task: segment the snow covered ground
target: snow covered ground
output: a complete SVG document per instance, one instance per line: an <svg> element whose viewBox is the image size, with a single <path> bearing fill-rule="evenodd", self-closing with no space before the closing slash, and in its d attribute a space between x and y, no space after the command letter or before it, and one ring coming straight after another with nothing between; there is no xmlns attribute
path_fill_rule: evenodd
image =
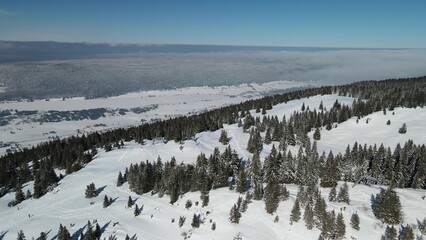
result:
<svg viewBox="0 0 426 240"><path fill-rule="evenodd" d="M183 239L182 233L192 234L190 239L231 239L240 233L243 239L317 239L320 233L319 229L306 230L303 219L290 226L289 217L297 192L297 185L287 185L291 199L281 202L275 215L266 214L263 201L253 201L248 207L247 212L243 213L239 224L231 224L228 219L231 207L237 202L239 194L226 188L211 190L209 205L204 207L194 205L189 209L185 209L185 201L200 201L200 192L187 193L173 205L169 204L169 196L159 197L151 194L137 195L129 190L127 183L120 187L116 187L117 175L132 163L138 163L145 160L154 161L160 156L164 163L174 156L178 162L194 163L200 152L210 155L217 146L222 152L226 146L219 143L220 130L213 132L198 133L195 140L188 140L183 143L146 141L143 146L133 142L126 142L124 148L106 152L101 149L95 159L80 171L66 176L55 189L39 199L29 199L14 207L7 207L8 203L14 199L14 193L10 193L0 199L0 239L16 239L17 232L22 229L27 237L38 237L41 231L47 232L49 240L56 236L60 222L67 227L71 233L77 236L88 220L98 222L101 228L105 229L103 237L115 234L120 239L124 239L126 233L139 239ZM425 108L409 109L397 108L394 115L389 111L386 116L381 112L371 114L362 119L356 125L356 119L352 119L329 131L323 129L321 139L318 143L319 151L330 149L344 151L347 145L355 141L379 144L383 142L387 146L394 147L396 143L412 139L418 144L426 143L424 131ZM386 226L374 217L371 208L370 196L380 191L381 186L350 185L350 205L342 203L331 203L327 200L328 210L343 211L346 227L346 239L380 239ZM426 216L426 190L397 189L404 213L403 224L415 225ZM292 101L276 106L266 114L281 116L288 116L295 111L299 110L303 103L313 109L322 101L325 107L330 108L336 99L343 103L350 104L354 99L333 95L325 95ZM249 135L234 124L224 126L230 138L230 144L244 160L252 156L245 150ZM86 199L84 195L86 186L93 181L97 188L102 188L102 192L95 199ZM127 200L130 195L142 209L140 216L135 217L132 209L127 209ZM192 215L200 212L205 218L205 222L199 228L191 229ZM360 231L350 228L350 217L353 212L358 212L360 219ZM105 194L115 200L113 204L107 208L102 207L103 198ZM397 131L404 121L409 128L405 135L398 134ZM261 155L262 160L270 151L272 145L265 145ZM186 217L186 223L179 229L178 223L180 215ZM320 189L324 198L328 199L329 189ZM24 186L24 192L28 189L32 189L32 182ZM216 222L216 231L211 229L212 222ZM387 118L391 120L391 126L386 125ZM275 216L279 216L279 222L274 222ZM368 124L364 123L367 118L371 119ZM414 232L420 236L416 226Z"/></svg>
<svg viewBox="0 0 426 240"><path fill-rule="evenodd" d="M219 107L261 97L267 95L287 91L295 88L306 87L305 83L285 81L277 81L263 84L252 83L233 86L211 87L193 87L171 90L162 90L135 92L115 97L92 99L77 98L69 99L59 99L39 100L32 102L23 101L19 102L0 102L0 110L39 111L38 115L52 110L61 111L69 111L100 108L115 109L125 109L151 107L155 105L154 109L138 114L129 111L125 115L115 114L93 120L66 121L58 122L41 123L34 120L37 116L23 116L13 120L7 125L0 127L0 155L4 154L6 150L16 146L28 147L57 136L65 137L82 133L140 124L143 121L151 121L157 119L165 119L181 115L189 115ZM11 146L1 144L12 143Z"/></svg>

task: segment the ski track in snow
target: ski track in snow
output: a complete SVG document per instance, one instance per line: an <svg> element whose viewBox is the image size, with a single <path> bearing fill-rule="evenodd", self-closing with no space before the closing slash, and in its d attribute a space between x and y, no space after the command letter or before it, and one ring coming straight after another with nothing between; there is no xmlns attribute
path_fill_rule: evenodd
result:
<svg viewBox="0 0 426 240"><path fill-rule="evenodd" d="M142 145L132 142L125 142L125 147L108 152L98 148L97 157L84 168L63 178L55 189L39 199L29 199L14 207L7 207L8 203L14 199L14 193L9 193L0 199L0 236L5 233L4 239L16 239L17 232L22 229L28 239L39 236L41 231L51 231L48 235L49 240L56 235L60 223L67 227L71 234L78 233L79 229L84 227L88 220L92 221L96 219L101 227L108 225L102 237L116 234L119 239L124 239L126 233L139 239L182 239L181 232L193 231L190 239L232 239L240 232L244 240L255 239L317 239L320 233L319 229L307 230L302 219L290 226L289 217L298 189L296 185L287 185L290 195L290 199L281 202L276 213L272 215L266 213L264 201L254 201L250 204L237 225L231 224L228 219L230 209L237 201L239 194L224 188L211 190L209 206L203 208L194 204L189 210L185 208L185 201L200 202L200 192L188 192L173 205L169 204L169 198L166 194L163 198L150 194L138 195L130 191L127 182L120 187L116 187L117 173L130 165L144 161L156 161L159 155L163 162L169 161L172 156L176 157L177 163L195 163L197 157L202 151L208 157L217 146L222 153L227 146L218 142L221 130L206 132L196 134L197 141L191 140L183 142L181 151L181 144L170 141L166 143L159 141L147 141ZM343 152L348 144L352 146L354 141L361 139L368 143L382 143L392 148L399 142L404 142L408 139L413 139L416 144L426 144L426 136L424 129L424 119L426 119L426 109L419 108L413 109L397 108L394 115L377 112L365 117L356 125L356 118L350 119L329 131L322 129L321 140L317 142L319 152L332 150ZM379 239L386 227L375 218L371 210L370 196L380 191L381 186L369 186L349 184L351 204L347 205L343 203L327 203L327 210L343 211L346 227L346 239ZM403 224L414 224L426 216L426 201L421 198L426 195L426 190L397 189L404 213ZM337 98L342 103L351 104L354 99L335 95L326 95L297 100L275 106L266 114L282 119L283 115L288 118L294 111L298 111L304 102L311 110L318 107L321 100L328 110ZM238 152L239 156L246 160L253 156L245 149L249 136L234 124L224 126L230 138L230 146ZM205 213L211 211L199 229L190 230L193 213ZM104 187L100 195L92 199L86 199L84 193L86 186L92 182L99 188ZM130 195L143 210L137 218L133 216L134 207L127 209L127 200ZM360 231L350 228L350 215L357 211L360 217ZM112 205L104 209L102 203L105 194L116 200ZM265 145L260 155L262 161L270 152L273 144ZM408 130L404 135L396 133L403 122L407 122ZM184 227L178 228L179 216L186 216ZM329 189L321 189L321 195L328 200ZM210 219L217 224L215 232L211 230ZM289 147L293 154L297 153L298 146ZM32 189L33 182L29 182L23 190ZM393 122L390 126L385 125L388 118ZM262 115L253 111L251 113L254 117ZM365 124L366 117L372 119L369 124ZM279 222L274 223L275 216L279 216ZM171 223L171 218L175 218L175 223ZM415 233L419 235L419 231L415 228ZM273 142L277 147L279 142ZM381 136L388 136L384 140ZM338 188L344 183L340 182ZM69 226L75 223L74 227Z"/></svg>

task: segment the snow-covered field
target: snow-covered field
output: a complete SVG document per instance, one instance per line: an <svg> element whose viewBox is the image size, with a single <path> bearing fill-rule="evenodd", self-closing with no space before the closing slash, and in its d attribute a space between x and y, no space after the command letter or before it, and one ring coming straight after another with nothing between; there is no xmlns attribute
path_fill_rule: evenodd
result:
<svg viewBox="0 0 426 240"><path fill-rule="evenodd" d="M195 163L197 155L202 152L209 156L217 146L222 152L226 146L218 142L221 131L198 133L194 140L189 140L182 143L146 141L143 146L133 142L126 142L124 148L106 152L100 150L94 160L78 172L65 176L57 187L38 200L29 199L14 207L7 207L8 203L14 199L14 193L10 193L0 199L0 239L16 239L17 232L22 229L28 238L38 237L41 231L48 232L48 239L52 239L57 233L60 222L67 227L71 234L79 235L80 230L89 221L97 220L101 228L105 229L102 238L114 234L120 239L124 239L126 233L138 239L183 239L182 232L191 233L191 239L231 239L240 233L243 239L317 239L320 233L319 229L306 230L303 219L290 226L289 217L297 192L297 185L287 185L291 199L281 202L275 215L266 214L263 201L253 201L248 207L247 212L243 213L239 224L231 224L228 219L231 207L237 202L239 194L226 188L211 190L209 205L204 207L194 205L189 209L185 209L185 202L189 199L193 202L200 201L200 192L187 193L173 205L169 204L169 196L159 197L151 194L137 195L129 190L127 183L120 187L116 187L117 175L132 163L138 163L145 160L154 161L160 156L164 163L174 156L178 162ZM424 131L425 108L410 109L396 108L394 116L390 111L384 116L382 112L374 113L361 119L357 125L354 118L339 125L330 131L322 130L322 138L318 143L319 151L328 150L344 151L347 145L357 141L361 143L382 143L393 148L397 143L412 139L418 144L426 143ZM343 211L346 227L346 239L380 239L386 226L374 217L371 208L370 196L380 191L380 186L350 185L350 204L327 202L328 210ZM404 213L403 224L415 225L426 216L425 190L397 189ZM318 108L320 101L329 109L337 98L342 103L350 104L354 99L332 95L325 95L292 101L276 106L266 114L282 117L300 109L303 103L311 109ZM247 152L246 147L249 136L234 124L223 126L227 131L231 146L244 159L250 158L251 154ZM85 187L92 182L103 191L94 199L85 199ZM127 200L130 195L142 209L141 215L134 217L132 209L127 209ZM194 213L201 213L205 218L205 222L199 228L191 229L191 221ZM360 219L360 231L350 228L349 220L353 212L358 212ZM102 203L105 194L116 200L112 205L104 209ZM404 121L409 128L405 135L397 134L398 129ZM261 155L262 159L270 152L272 144L264 147ZM181 215L186 217L186 223L180 228L177 223ZM328 200L329 189L320 189L324 198ZM24 186L24 192L28 189L32 189L32 182ZM211 230L211 221L216 223L216 230ZM391 120L391 126L386 125L387 118ZM279 222L274 222L275 216L279 216ZM364 123L367 118L371 119L368 124ZM420 236L416 226L414 232ZM196 100L189 106L194 107Z"/></svg>
<svg viewBox="0 0 426 240"><path fill-rule="evenodd" d="M37 110L41 113L45 113L51 110L62 111L69 111L100 108L115 109L125 109L151 107L155 105L155 108L139 114L128 112L124 115L116 114L93 120L66 121L58 122L41 123L34 120L38 116L23 116L13 120L7 125L0 127L0 155L3 155L10 146L2 146L2 143L12 143L11 146L29 147L53 137L65 137L82 133L140 124L143 121L150 121L158 119L165 119L181 115L190 115L211 109L252 99L301 87L306 87L305 83L286 81L278 81L262 84L253 83L234 86L210 87L194 87L171 90L160 90L129 93L121 96L107 98L89 99L82 98L40 100L32 102L23 101L19 102L0 102L0 110L11 110L26 111Z"/></svg>

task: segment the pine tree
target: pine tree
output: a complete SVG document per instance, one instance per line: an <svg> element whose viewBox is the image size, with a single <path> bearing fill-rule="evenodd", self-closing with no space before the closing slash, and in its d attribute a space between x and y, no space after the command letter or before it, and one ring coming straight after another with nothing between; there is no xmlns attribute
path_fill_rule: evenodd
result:
<svg viewBox="0 0 426 240"><path fill-rule="evenodd" d="M90 221L89 220L86 226L87 229L85 234L84 235L84 239L87 240L96 240L96 237L94 232L93 229L92 225Z"/></svg>
<svg viewBox="0 0 426 240"><path fill-rule="evenodd" d="M213 222L211 229L214 231L216 230L216 222Z"/></svg>
<svg viewBox="0 0 426 240"><path fill-rule="evenodd" d="M130 238L128 234L126 234L125 240L130 240Z"/></svg>
<svg viewBox="0 0 426 240"><path fill-rule="evenodd" d="M242 201L242 203L240 208L240 212L244 212L243 213L247 211L248 206L249 202L249 200L245 199Z"/></svg>
<svg viewBox="0 0 426 240"><path fill-rule="evenodd" d="M397 231L394 227L393 224L390 228L389 226L390 225L388 225L385 230L385 232L383 236L382 234L381 240L396 240L397 238Z"/></svg>
<svg viewBox="0 0 426 240"><path fill-rule="evenodd" d="M117 187L119 187L123 185L124 181L124 179L120 170L117 180Z"/></svg>
<svg viewBox="0 0 426 240"><path fill-rule="evenodd" d="M345 235L346 231L346 226L344 222L343 214L340 211L337 216L335 226L335 239L343 239Z"/></svg>
<svg viewBox="0 0 426 240"><path fill-rule="evenodd" d="M337 201L340 202L344 202L348 204L350 203L349 193L349 189L347 183L345 182L343 186L340 189L337 197Z"/></svg>
<svg viewBox="0 0 426 240"><path fill-rule="evenodd" d="M329 196L329 201L331 202L335 202L337 201L336 192L336 188L337 187L333 186L330 191Z"/></svg>
<svg viewBox="0 0 426 240"><path fill-rule="evenodd" d="M309 202L308 202L305 207L304 215L303 218L305 222L305 225L309 231L310 230L313 229L314 225L314 213L311 206Z"/></svg>
<svg viewBox="0 0 426 240"><path fill-rule="evenodd" d="M402 209L400 201L398 195L390 187L386 190L382 189L373 199L372 204L372 209L375 216L384 223L393 225L401 223L402 217Z"/></svg>
<svg viewBox="0 0 426 240"><path fill-rule="evenodd" d="M134 215L136 217L140 214L140 210L137 204L135 204Z"/></svg>
<svg viewBox="0 0 426 240"><path fill-rule="evenodd" d="M355 230L359 230L360 228L359 223L360 225L360 220L359 216L356 212L352 214L351 217L350 221L351 227L355 229Z"/></svg>
<svg viewBox="0 0 426 240"><path fill-rule="evenodd" d="M127 203L127 207L130 208L132 207L134 203L130 195L129 195Z"/></svg>
<svg viewBox="0 0 426 240"><path fill-rule="evenodd" d="M100 238L102 234L101 228L100 227L98 223L96 223L94 234L94 237L95 235L96 239L100 239Z"/></svg>
<svg viewBox="0 0 426 240"><path fill-rule="evenodd" d="M201 221L198 215L194 214L193 217L191 225L193 228L199 228Z"/></svg>
<svg viewBox="0 0 426 240"><path fill-rule="evenodd" d="M402 127L398 129L400 130L398 132L401 134L405 134L407 131L407 127L405 123L403 123Z"/></svg>
<svg viewBox="0 0 426 240"><path fill-rule="evenodd" d="M389 119L386 124L389 125L391 125L391 121Z"/></svg>
<svg viewBox="0 0 426 240"><path fill-rule="evenodd" d="M26 238L24 233L23 230L20 230L18 233L17 240L25 240Z"/></svg>
<svg viewBox="0 0 426 240"><path fill-rule="evenodd" d="M219 142L223 144L223 145L227 145L229 142L227 134L228 133L224 130L222 130L221 133L219 140Z"/></svg>
<svg viewBox="0 0 426 240"><path fill-rule="evenodd" d="M178 224L179 227L182 227L184 224L186 220L186 217L182 216L180 216Z"/></svg>
<svg viewBox="0 0 426 240"><path fill-rule="evenodd" d="M185 208L187 209L191 208L192 204L192 201L191 200L187 200L185 204Z"/></svg>
<svg viewBox="0 0 426 240"><path fill-rule="evenodd" d="M290 220L290 224L293 224L293 222L298 222L300 220L301 216L299 201L300 200L296 199L293 207L291 211Z"/></svg>
<svg viewBox="0 0 426 240"><path fill-rule="evenodd" d="M106 194L103 201L103 208L107 208L110 204L110 203L109 199Z"/></svg>
<svg viewBox="0 0 426 240"><path fill-rule="evenodd" d="M25 199L30 199L32 196L32 194L30 190L28 189L25 196Z"/></svg>
<svg viewBox="0 0 426 240"><path fill-rule="evenodd" d="M45 232L41 232L39 237L38 240L46 240L47 238L47 236Z"/></svg>
<svg viewBox="0 0 426 240"><path fill-rule="evenodd" d="M319 141L321 138L321 134L319 128L316 128L313 135L313 139L317 141Z"/></svg>
<svg viewBox="0 0 426 240"><path fill-rule="evenodd" d="M25 200L25 197L24 192L23 192L21 183L18 182L16 185L15 190L16 191L15 194L15 204L18 204Z"/></svg>
<svg viewBox="0 0 426 240"><path fill-rule="evenodd" d="M94 183L90 183L92 184L87 185L85 193L85 197L88 198L92 198L97 196L97 193L96 188Z"/></svg>
<svg viewBox="0 0 426 240"><path fill-rule="evenodd" d="M244 167L240 167L240 169L238 177L238 181L236 191L239 193L244 193L246 190L246 176Z"/></svg>
<svg viewBox="0 0 426 240"><path fill-rule="evenodd" d="M63 224L60 224L58 232L57 237L58 240L71 240L71 236L67 228L62 225Z"/></svg>
<svg viewBox="0 0 426 240"><path fill-rule="evenodd" d="M238 224L241 217L241 214L236 204L235 203L233 207L232 207L230 211L230 215L229 219L231 223L236 224Z"/></svg>
<svg viewBox="0 0 426 240"><path fill-rule="evenodd" d="M398 240L414 240L415 238L415 236L413 230L410 225L407 224L405 227L402 224L401 226L400 235L399 233Z"/></svg>

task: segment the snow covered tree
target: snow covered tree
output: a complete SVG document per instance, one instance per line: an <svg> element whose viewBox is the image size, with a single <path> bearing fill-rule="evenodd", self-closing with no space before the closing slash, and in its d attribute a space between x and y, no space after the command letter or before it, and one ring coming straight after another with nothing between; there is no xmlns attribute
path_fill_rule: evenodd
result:
<svg viewBox="0 0 426 240"><path fill-rule="evenodd" d="M46 240L47 238L47 236L45 232L41 232L39 238L36 240Z"/></svg>
<svg viewBox="0 0 426 240"><path fill-rule="evenodd" d="M308 202L305 207L304 215L303 218L305 222L305 225L309 231L310 230L313 229L314 225L314 213L312 208L309 202Z"/></svg>
<svg viewBox="0 0 426 240"><path fill-rule="evenodd" d="M335 235L335 239L343 239L345 235L346 231L346 226L344 222L343 214L340 211L337 216L335 226L335 231L334 229Z"/></svg>
<svg viewBox="0 0 426 240"><path fill-rule="evenodd" d="M300 200L296 199L293 207L291 211L290 220L290 224L293 224L293 222L298 222L300 220L301 216L299 201Z"/></svg>
<svg viewBox="0 0 426 240"><path fill-rule="evenodd" d="M185 208L187 209L191 208L192 204L192 201L191 200L187 200L185 204Z"/></svg>
<svg viewBox="0 0 426 240"><path fill-rule="evenodd" d="M330 202L335 202L337 201L336 192L336 188L337 187L333 186L330 191L329 193L329 197L328 197Z"/></svg>
<svg viewBox="0 0 426 240"><path fill-rule="evenodd" d="M25 200L25 196L23 191L22 188L22 184L18 182L15 187L15 204L18 204Z"/></svg>
<svg viewBox="0 0 426 240"><path fill-rule="evenodd" d="M330 151L325 163L321 176L322 176L320 184L321 187L332 187L337 185L337 182L340 178L340 173L338 163L335 159L332 152Z"/></svg>
<svg viewBox="0 0 426 240"><path fill-rule="evenodd" d="M201 221L198 215L196 214L194 214L193 217L191 225L193 228L199 228L200 224L201 224Z"/></svg>
<svg viewBox="0 0 426 240"><path fill-rule="evenodd" d="M179 227L182 227L184 224L186 220L186 217L182 216L180 216L178 224Z"/></svg>
<svg viewBox="0 0 426 240"><path fill-rule="evenodd" d="M397 238L397 231L394 227L393 224L390 228L389 226L390 225L388 225L385 230L385 232L383 236L382 234L381 240L396 240Z"/></svg>
<svg viewBox="0 0 426 240"><path fill-rule="evenodd" d="M241 215L240 211L235 203L234 206L231 208L230 213L229 219L231 223L236 224L238 224L241 217Z"/></svg>
<svg viewBox="0 0 426 240"><path fill-rule="evenodd" d="M360 225L360 220L359 216L356 212L352 214L351 217L350 221L351 227L355 229L355 230L359 230L360 228L359 223Z"/></svg>
<svg viewBox="0 0 426 240"><path fill-rule="evenodd" d="M25 240L26 238L24 233L23 230L21 230L18 232L17 239L18 240Z"/></svg>
<svg viewBox="0 0 426 240"><path fill-rule="evenodd" d="M414 240L415 238L415 236L413 230L410 225L407 224L405 227L402 225L401 224L401 229L398 238L398 240Z"/></svg>
<svg viewBox="0 0 426 240"><path fill-rule="evenodd" d="M382 189L375 197L373 195L372 204L372 209L375 216L384 223L393 225L398 224L402 221L402 209L400 201L398 196L395 191L390 188L386 190Z"/></svg>
<svg viewBox="0 0 426 240"><path fill-rule="evenodd" d="M344 202L348 204L350 203L349 193L349 189L347 183L345 182L343 186L340 189L337 197L337 201L340 202Z"/></svg>

